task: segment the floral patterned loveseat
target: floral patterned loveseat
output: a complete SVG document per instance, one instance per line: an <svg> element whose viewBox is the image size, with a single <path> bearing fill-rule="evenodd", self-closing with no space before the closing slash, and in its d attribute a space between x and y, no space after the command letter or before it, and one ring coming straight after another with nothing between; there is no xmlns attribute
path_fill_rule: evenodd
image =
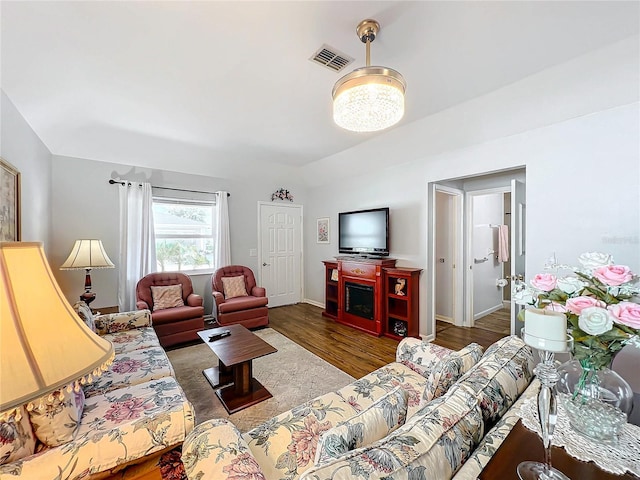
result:
<svg viewBox="0 0 640 480"><path fill-rule="evenodd" d="M68 441L60 442L58 446L49 446L39 438L47 426L29 425L35 421L33 414L25 411L18 432L22 437L17 444L22 450L31 448L31 455L0 465L0 480L34 479L43 480L89 478L103 478L129 465L147 461L156 461L161 453L180 444L194 426L194 410L173 375L173 369L151 325L151 316L149 310L94 316L84 302L79 302L73 307L90 328L114 344L115 359L107 371L72 397L46 404L45 416L52 424L58 422L54 430L61 431L61 424L73 430ZM11 453L2 458L11 458Z"/></svg>
<svg viewBox="0 0 640 480"><path fill-rule="evenodd" d="M381 368L336 392L328 393L282 414L243 434L231 423L222 419L211 420L198 425L184 442L182 459L189 479L250 480L276 479L280 480L401 479L411 480L440 479L474 480L516 422L519 405L536 392L536 384L532 382L534 362L531 349L514 335L498 341L483 354L480 346L472 344L457 352L415 339L404 339L398 346L395 362Z"/></svg>

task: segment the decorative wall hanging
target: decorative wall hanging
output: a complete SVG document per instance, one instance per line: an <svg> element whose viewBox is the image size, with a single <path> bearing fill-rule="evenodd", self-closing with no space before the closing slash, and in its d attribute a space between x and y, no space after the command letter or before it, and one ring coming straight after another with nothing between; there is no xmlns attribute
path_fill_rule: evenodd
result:
<svg viewBox="0 0 640 480"><path fill-rule="evenodd" d="M326 244L330 243L329 234L329 217L323 218L317 218L317 243L326 243Z"/></svg>
<svg viewBox="0 0 640 480"><path fill-rule="evenodd" d="M288 200L292 202L293 202L293 195L287 190L283 188L280 188L273 193L271 197L271 201L278 200Z"/></svg>
<svg viewBox="0 0 640 480"><path fill-rule="evenodd" d="M20 197L20 172L7 162L0 158L0 241L21 241Z"/></svg>

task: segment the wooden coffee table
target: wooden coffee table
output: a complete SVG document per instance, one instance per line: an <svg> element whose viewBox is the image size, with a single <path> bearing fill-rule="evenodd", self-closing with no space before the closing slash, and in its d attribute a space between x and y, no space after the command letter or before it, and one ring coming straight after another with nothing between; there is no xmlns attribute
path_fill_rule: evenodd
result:
<svg viewBox="0 0 640 480"><path fill-rule="evenodd" d="M197 332L197 333L219 359L219 365L202 371L211 385L216 390L216 394L229 414L236 412L272 397L271 393L257 380L253 378L252 369L252 360L276 352L277 350L241 325L231 325ZM228 330L232 334L224 338L209 342L209 336Z"/></svg>

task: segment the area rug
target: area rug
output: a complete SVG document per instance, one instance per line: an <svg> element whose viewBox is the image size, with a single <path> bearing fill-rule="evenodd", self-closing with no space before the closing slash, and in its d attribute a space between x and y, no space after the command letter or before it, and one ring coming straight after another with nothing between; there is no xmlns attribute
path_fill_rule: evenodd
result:
<svg viewBox="0 0 640 480"><path fill-rule="evenodd" d="M306 350L273 329L267 328L253 332L279 351L253 361L253 374L271 393L273 397L258 404L231 415L228 414L203 374L203 370L217 364L217 358L206 344L198 344L166 352L174 368L176 377L195 410L197 424L212 418L227 418L243 433L263 423L267 420L300 404L328 392L334 391L352 382L354 378Z"/></svg>

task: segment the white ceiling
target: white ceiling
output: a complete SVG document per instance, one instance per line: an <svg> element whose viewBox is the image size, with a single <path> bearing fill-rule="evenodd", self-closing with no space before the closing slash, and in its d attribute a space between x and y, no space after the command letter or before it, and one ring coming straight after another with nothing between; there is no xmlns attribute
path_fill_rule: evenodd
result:
<svg viewBox="0 0 640 480"><path fill-rule="evenodd" d="M114 144L122 151L153 152L168 144L195 148L213 158L235 161L257 160L296 166L319 160L380 134L356 134L336 128L331 119L331 89L338 77L364 65L364 47L355 34L355 25L364 18L375 18L383 27L372 47L372 63L391 67L402 73L408 83L405 118L397 125L404 125L590 51L639 33L639 2L592 1L412 2L331 1L257 2L232 1L180 2L6 2L1 2L1 32L2 88L53 154L114 161ZM324 42L357 59L339 74L310 62L309 58ZM188 171L188 158L179 158L175 170Z"/></svg>

